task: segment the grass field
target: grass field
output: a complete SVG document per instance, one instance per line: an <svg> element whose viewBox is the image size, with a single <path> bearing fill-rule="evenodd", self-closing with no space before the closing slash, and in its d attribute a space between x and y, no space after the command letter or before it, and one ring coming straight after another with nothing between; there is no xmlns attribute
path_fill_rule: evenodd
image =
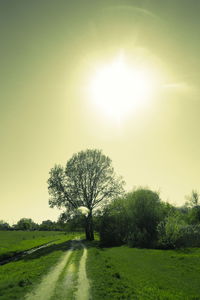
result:
<svg viewBox="0 0 200 300"><path fill-rule="evenodd" d="M0 232L1 254L11 253L28 249L35 247L53 240L57 240L53 244L34 253L15 262L11 262L7 264L0 266L0 300L8 300L15 299L19 300L23 299L25 294L31 290L51 268L54 265L58 262L60 258L70 247L70 241L78 234L67 234L56 232L20 232Z"/></svg>
<svg viewBox="0 0 200 300"><path fill-rule="evenodd" d="M120 247L99 249L95 247L90 247L88 254L87 272L91 283L91 287L92 299L98 300L105 299L150 299L154 300L159 299L200 299L200 249L189 249L186 251L175 251L171 250L167 251L161 250L137 249L129 248L124 246Z"/></svg>
<svg viewBox="0 0 200 300"><path fill-rule="evenodd" d="M52 241L55 243L59 243L66 240L66 235L64 232L52 231L0 231L0 259L5 256L12 255L16 253L16 252L20 252L29 249L48 243Z"/></svg>
<svg viewBox="0 0 200 300"><path fill-rule="evenodd" d="M96 242L86 243L88 249L86 265L87 274L90 284L90 299L94 300L127 299L133 299L171 300L175 299L186 300L195 300L200 299L200 249L196 248L183 250L157 250L129 248L125 246L109 248L100 248L97 240ZM1 255L29 249L54 240L54 242L47 247L39 250L14 262L0 266L0 300L23 300L26 294L34 290L41 282L45 275L51 273L52 267L56 266L69 249L71 244L70 240L74 239L78 234L66 234L58 232L0 232ZM55 286L55 292L50 299L62 300L66 293L66 299L75 299L74 294L77 289L78 275L80 264L80 260L83 253L83 249L76 249L73 253L68 263L63 269ZM73 284L66 291L66 279L71 277L73 271ZM73 270L69 268L73 266Z"/></svg>

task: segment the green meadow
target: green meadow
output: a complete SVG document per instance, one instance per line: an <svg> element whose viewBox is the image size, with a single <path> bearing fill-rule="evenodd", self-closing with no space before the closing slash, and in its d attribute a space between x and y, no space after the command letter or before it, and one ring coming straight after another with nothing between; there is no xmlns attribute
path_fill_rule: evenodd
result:
<svg viewBox="0 0 200 300"><path fill-rule="evenodd" d="M178 299L182 300L191 299L195 300L200 299L200 248L188 248L176 250L163 250L131 248L127 246L105 248L99 247L99 241L85 242L87 250L86 270L90 285L90 299L94 300L127 299L150 299L154 300L159 299ZM67 234L59 232L25 232L13 231L11 232L0 232L1 238L1 248L14 251L26 250L39 245L52 241L52 243L41 249L16 261L0 266L0 300L25 299L25 295L33 290L37 285L41 283L43 277L51 271L53 267L57 265L61 259L71 247L71 240L81 234ZM65 292L65 286L61 283L65 280L66 272L64 268L56 285L56 292L52 299L62 300ZM76 249L73 253L71 260L68 264L73 263L75 272L74 279L77 285L77 278L79 269L80 259L83 252L81 249ZM75 299L73 295L78 287L71 285L68 289L68 299Z"/></svg>
<svg viewBox="0 0 200 300"><path fill-rule="evenodd" d="M18 252L30 249L37 246L40 246L46 243L53 242L47 247L39 250L16 261L11 262L4 265L0 266L0 300L6 300L15 299L20 300L24 298L25 294L31 290L36 284L40 283L42 277L58 262L61 257L70 247L70 242L77 234L72 233L68 234L57 232L45 232L37 231L31 232L15 231L5 232L0 232L1 258L5 257L5 255L9 256L13 256Z"/></svg>
<svg viewBox="0 0 200 300"><path fill-rule="evenodd" d="M92 299L98 300L105 299L153 299L151 300L160 299L200 299L200 248L181 250L157 250L130 248L126 246L120 246L122 247L104 248L90 247L88 254L87 270L91 283L91 287Z"/></svg>
<svg viewBox="0 0 200 300"><path fill-rule="evenodd" d="M56 243L60 243L64 241L68 238L65 233L56 231L52 232L53 231L0 231L0 260L4 258L5 257L9 257L14 255L22 251L28 250L49 243L53 242L54 244ZM71 234L70 236L71 238L75 235Z"/></svg>

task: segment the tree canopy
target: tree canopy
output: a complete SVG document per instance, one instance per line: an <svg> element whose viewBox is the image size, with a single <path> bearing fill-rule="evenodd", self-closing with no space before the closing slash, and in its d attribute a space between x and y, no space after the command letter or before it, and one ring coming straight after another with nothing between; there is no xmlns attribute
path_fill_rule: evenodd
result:
<svg viewBox="0 0 200 300"><path fill-rule="evenodd" d="M35 224L31 218L22 218L17 222L16 227L16 229L21 230L31 230L36 229L37 225Z"/></svg>
<svg viewBox="0 0 200 300"><path fill-rule="evenodd" d="M87 207L88 212L85 216L85 224L86 238L90 240L94 239L92 219L93 210L98 208L109 201L111 199L123 193L123 180L115 175L111 159L103 154L101 150L96 149L92 150L88 149L88 150L79 152L73 155L71 159L67 163L65 169L60 165L55 165L50 171L50 176L48 180L48 186L50 197L49 203L51 207L65 208L68 214L74 214L79 207Z"/></svg>

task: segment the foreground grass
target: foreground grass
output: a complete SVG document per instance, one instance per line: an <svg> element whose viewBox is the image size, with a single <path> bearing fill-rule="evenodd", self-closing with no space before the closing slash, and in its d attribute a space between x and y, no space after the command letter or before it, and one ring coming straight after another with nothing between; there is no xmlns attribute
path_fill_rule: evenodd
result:
<svg viewBox="0 0 200 300"><path fill-rule="evenodd" d="M183 251L178 251L170 250L166 251L162 250L135 249L124 246L122 247L108 248L100 249L92 247L89 249L87 267L87 271L91 284L92 299L98 300L103 299L187 299L200 299L200 249L190 249Z"/></svg>
<svg viewBox="0 0 200 300"><path fill-rule="evenodd" d="M39 250L30 255L29 255L18 261L9 263L0 267L0 300L24 299L25 294L34 288L41 280L44 275L49 272L53 265L57 263L64 253L64 252L68 250L70 246L70 240L74 239L74 234L69 234L67 235L61 234L59 239L53 244L45 248ZM28 245L32 245L30 242Z"/></svg>

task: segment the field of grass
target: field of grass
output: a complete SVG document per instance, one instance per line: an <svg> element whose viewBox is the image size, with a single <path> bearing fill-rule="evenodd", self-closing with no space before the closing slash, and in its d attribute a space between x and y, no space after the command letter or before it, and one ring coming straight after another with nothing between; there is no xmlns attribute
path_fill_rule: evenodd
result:
<svg viewBox="0 0 200 300"><path fill-rule="evenodd" d="M130 248L126 246L109 248L102 248L98 247L99 241L85 244L88 246L87 265L87 273L90 283L91 300L130 299L175 300L195 300L200 299L200 248L180 250L155 250ZM40 249L32 254L22 257L17 261L0 266L0 300L23 300L25 295L33 290L41 281L44 275L49 273L52 269L60 260L70 247L71 243L70 241L81 234L65 234L61 232L36 232L0 232L1 254L5 255L19 251L25 250L53 241L48 247ZM76 285L70 286L71 290L65 291L66 273L68 269L67 264L63 270L56 285L56 292L52 299L61 299L66 291L68 300L70 295L74 295L74 289L77 289ZM74 279L77 283L77 276L79 268L79 263L83 250L78 248L73 254L70 262L73 265Z"/></svg>
<svg viewBox="0 0 200 300"><path fill-rule="evenodd" d="M88 254L87 271L91 284L92 299L98 300L105 299L150 299L154 300L159 299L178 299L182 300L187 299L200 299L200 249L189 249L184 251L166 250L135 249L124 246L123 247L107 248L102 248L90 247Z"/></svg>
<svg viewBox="0 0 200 300"><path fill-rule="evenodd" d="M52 240L56 240L54 243L46 248L41 249L15 262L11 262L7 264L0 266L0 300L23 299L24 295L31 290L32 290L35 285L40 282L42 277L50 270L52 266L56 264L64 253L70 248L70 240L74 239L74 237L81 234L67 234L56 232L38 232L6 232L0 233L0 241L2 248L7 250L8 254L11 250L15 252L31 248L48 242ZM3 240L1 240L1 236L5 236ZM4 249L4 254L6 253Z"/></svg>
<svg viewBox="0 0 200 300"><path fill-rule="evenodd" d="M43 245L50 242L59 243L66 240L66 235L64 232L52 231L0 231L0 259L6 257L12 256L18 252L19 252L36 247Z"/></svg>

